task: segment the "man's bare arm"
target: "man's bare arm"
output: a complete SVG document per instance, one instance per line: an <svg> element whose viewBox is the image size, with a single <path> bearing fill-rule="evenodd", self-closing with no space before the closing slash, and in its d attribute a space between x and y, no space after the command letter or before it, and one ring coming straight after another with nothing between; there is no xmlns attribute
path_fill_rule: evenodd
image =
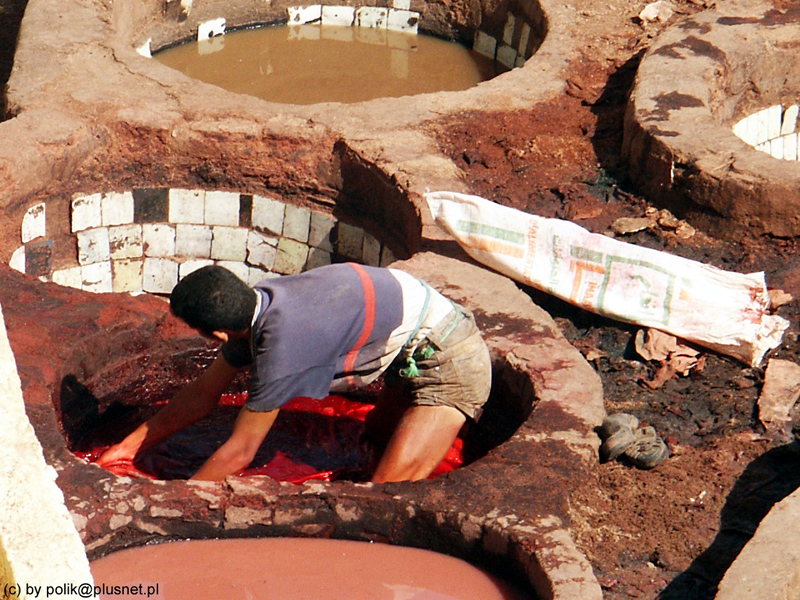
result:
<svg viewBox="0 0 800 600"><path fill-rule="evenodd" d="M130 463L140 451L145 450L204 417L218 404L220 396L224 393L237 374L237 369L232 366L220 355L199 377L188 384L162 409L155 415L136 429L121 442L111 447L98 458L97 465L110 468L116 464Z"/></svg>
<svg viewBox="0 0 800 600"><path fill-rule="evenodd" d="M202 480L219 481L237 473L249 465L252 461L279 413L278 409L266 412L259 412L243 407L237 418L230 438L211 456L191 479Z"/></svg>

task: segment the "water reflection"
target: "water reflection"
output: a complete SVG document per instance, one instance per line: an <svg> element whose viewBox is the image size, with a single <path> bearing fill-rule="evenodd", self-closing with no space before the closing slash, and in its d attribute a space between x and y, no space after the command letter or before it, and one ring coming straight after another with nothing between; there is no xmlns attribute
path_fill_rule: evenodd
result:
<svg viewBox="0 0 800 600"><path fill-rule="evenodd" d="M278 26L236 31L198 42L190 42L155 54L157 60L192 77L236 93L247 94L271 101L294 104L311 104L323 102L353 103L383 97L397 97L430 92L464 90L496 75L496 63L458 44L429 36L369 27L321 26L323 25Z"/></svg>

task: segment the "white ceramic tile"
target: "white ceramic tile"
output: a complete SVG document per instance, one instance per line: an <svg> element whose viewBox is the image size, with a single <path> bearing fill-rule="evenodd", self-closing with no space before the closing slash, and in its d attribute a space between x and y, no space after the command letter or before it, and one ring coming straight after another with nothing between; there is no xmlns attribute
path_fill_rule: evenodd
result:
<svg viewBox="0 0 800 600"><path fill-rule="evenodd" d="M311 5L313 6L288 7L287 10L289 18L288 23L291 25L299 25L319 22L322 17L322 5Z"/></svg>
<svg viewBox="0 0 800 600"><path fill-rule="evenodd" d="M262 196L254 195L252 209L252 226L261 230L280 235L282 234L285 211L285 204Z"/></svg>
<svg viewBox="0 0 800 600"><path fill-rule="evenodd" d="M380 262L380 254L381 246L379 241L375 237L368 233L365 233L362 252L362 262L367 265L374 266L379 266Z"/></svg>
<svg viewBox="0 0 800 600"><path fill-rule="evenodd" d="M784 159L789 160L798 160L798 133L794 133L784 136Z"/></svg>
<svg viewBox="0 0 800 600"><path fill-rule="evenodd" d="M517 68L523 67L526 61L523 55L519 54L517 54L517 55L514 66Z"/></svg>
<svg viewBox="0 0 800 600"><path fill-rule="evenodd" d="M767 109L766 108L767 118L767 139L772 140L780 136L783 110L781 105L775 105Z"/></svg>
<svg viewBox="0 0 800 600"><path fill-rule="evenodd" d="M215 260L236 261L246 261L247 249L248 230L244 228L219 226L212 227L211 258Z"/></svg>
<svg viewBox="0 0 800 600"><path fill-rule="evenodd" d="M521 34L518 47L518 54L526 58L525 55L530 37L531 29L528 23L524 23L522 27Z"/></svg>
<svg viewBox="0 0 800 600"><path fill-rule="evenodd" d="M244 263L236 261L217 261L217 265L225 268L232 272L243 281L248 282L250 275L250 267Z"/></svg>
<svg viewBox="0 0 800 600"><path fill-rule="evenodd" d="M327 25L340 26L350 26L354 24L355 11L355 7L347 6L322 6L322 12L321 17L323 26Z"/></svg>
<svg viewBox="0 0 800 600"><path fill-rule="evenodd" d="M207 21L198 25L197 36L198 41L206 40L220 35L225 35L226 18L218 18Z"/></svg>
<svg viewBox="0 0 800 600"><path fill-rule="evenodd" d="M759 120L755 114L745 118L746 126L746 131L747 131L745 139L750 146L755 146L761 142L757 142L759 135Z"/></svg>
<svg viewBox="0 0 800 600"><path fill-rule="evenodd" d="M328 265L332 263L331 253L318 248L310 248L306 265L306 270Z"/></svg>
<svg viewBox="0 0 800 600"><path fill-rule="evenodd" d="M152 58L152 54L151 49L152 38L150 38L136 49L137 53L144 57L148 58Z"/></svg>
<svg viewBox="0 0 800 600"><path fill-rule="evenodd" d="M283 274L296 274L302 272L305 266L309 249L306 245L287 238L281 238L278 245L278 249L273 270L278 273Z"/></svg>
<svg viewBox="0 0 800 600"><path fill-rule="evenodd" d="M124 192L114 192L103 194L101 199L102 215L102 222L104 226L120 225L133 223L134 219L134 202L132 192L128 191Z"/></svg>
<svg viewBox="0 0 800 600"><path fill-rule="evenodd" d="M393 0L392 4L392 8L403 10L409 10L411 6L411 0Z"/></svg>
<svg viewBox="0 0 800 600"><path fill-rule="evenodd" d="M143 256L143 243L142 226L138 224L132 224L128 225L122 225L108 228L109 235L110 255L112 259L121 259L138 258Z"/></svg>
<svg viewBox="0 0 800 600"><path fill-rule="evenodd" d="M767 108L754 114L756 126L756 144L762 144L770 139L769 136L769 112Z"/></svg>
<svg viewBox="0 0 800 600"><path fill-rule="evenodd" d="M78 261L80 265L88 265L110 260L110 244L108 228L101 227L82 231L76 233L78 249Z"/></svg>
<svg viewBox="0 0 800 600"><path fill-rule="evenodd" d="M479 54L494 59L496 51L497 43L496 39L481 31L477 31L475 37L473 46L473 50Z"/></svg>
<svg viewBox="0 0 800 600"><path fill-rule="evenodd" d="M81 275L82 283L81 288L85 291L95 293L111 293L113 289L111 261L105 261L97 263L81 266Z"/></svg>
<svg viewBox="0 0 800 600"><path fill-rule="evenodd" d="M102 224L101 193L87 195L77 196L72 199L71 208L71 231L75 232L103 225Z"/></svg>
<svg viewBox="0 0 800 600"><path fill-rule="evenodd" d="M516 49L508 45L502 44L497 50L496 61L510 69L515 66L517 55Z"/></svg>
<svg viewBox="0 0 800 600"><path fill-rule="evenodd" d="M505 45L511 45L513 41L514 32L516 24L516 18L512 13L508 13L506 23L504 27L503 36L502 40Z"/></svg>
<svg viewBox="0 0 800 600"><path fill-rule="evenodd" d="M732 129L735 135L739 138L746 143L750 144L748 136L748 122L746 118L742 119L735 124Z"/></svg>
<svg viewBox="0 0 800 600"><path fill-rule="evenodd" d="M796 105L793 105L788 107L784 113L781 129L781 135L788 135L796 132L798 116L800 110L800 106Z"/></svg>
<svg viewBox="0 0 800 600"><path fill-rule="evenodd" d="M191 273L203 267L213 265L213 261L209 259L194 259L192 260L187 260L180 264L179 269L179 278L182 279Z"/></svg>
<svg viewBox="0 0 800 600"><path fill-rule="evenodd" d="M59 285L72 288L81 289L83 281L81 270L82 268L80 266L57 270L52 272L52 281Z"/></svg>
<svg viewBox="0 0 800 600"><path fill-rule="evenodd" d="M205 191L201 190L169 189L169 201L168 218L171 223L198 224L204 223L205 207Z"/></svg>
<svg viewBox="0 0 800 600"><path fill-rule="evenodd" d="M148 257L167 257L175 255L175 228L169 225L160 223L151 223L142 225L143 235L143 243L144 255Z"/></svg>
<svg viewBox="0 0 800 600"><path fill-rule="evenodd" d="M239 225L240 196L238 193L221 191L207 191L205 195L206 199L205 204L205 223L208 225L216 225L231 226L235 227Z"/></svg>
<svg viewBox="0 0 800 600"><path fill-rule="evenodd" d="M212 235L212 229L204 225L176 224L176 236L175 243L177 256L208 259L211 255Z"/></svg>
<svg viewBox="0 0 800 600"><path fill-rule="evenodd" d="M362 6L356 10L355 17L355 24L360 27L373 28L386 28L388 23L388 8Z"/></svg>
<svg viewBox="0 0 800 600"><path fill-rule="evenodd" d="M149 257L144 259L142 289L147 292L167 294L171 292L178 280L178 263L167 258L157 258Z"/></svg>
<svg viewBox="0 0 800 600"><path fill-rule="evenodd" d="M137 293L143 291L143 259L134 260L124 259L112 261L112 288L114 293Z"/></svg>
<svg viewBox="0 0 800 600"><path fill-rule="evenodd" d="M250 267L247 280L248 285L254 286L264 280L281 276L264 270L257 267Z"/></svg>
<svg viewBox="0 0 800 600"><path fill-rule="evenodd" d="M9 261L9 266L13 269L21 273L25 273L26 265L26 250L24 246L18 248L13 252L11 257Z"/></svg>
<svg viewBox="0 0 800 600"><path fill-rule="evenodd" d="M313 247L319 248L328 252L333 252L332 238L332 234L337 222L335 218L327 214L312 212L311 217L308 244Z"/></svg>
<svg viewBox="0 0 800 600"><path fill-rule="evenodd" d="M46 207L45 203L39 203L29 208L26 212L23 218L21 232L21 239L22 243L26 243L40 237L46 237Z"/></svg>
<svg viewBox="0 0 800 600"><path fill-rule="evenodd" d="M277 250L278 238L266 236L254 231L249 231L247 241L247 263L253 266L260 267L269 271L273 270Z"/></svg>
<svg viewBox="0 0 800 600"><path fill-rule="evenodd" d="M381 258L380 265L382 267L387 267L391 264L396 261L396 259L393 253L387 246L383 246L381 254Z"/></svg>
<svg viewBox="0 0 800 600"><path fill-rule="evenodd" d="M292 205L286 205L283 232L283 236L305 243L308 242L311 214L310 210Z"/></svg>
<svg viewBox="0 0 800 600"><path fill-rule="evenodd" d="M418 31L419 13L417 12L406 10L390 9L387 22L387 28L396 31L401 31L416 34Z"/></svg>
<svg viewBox="0 0 800 600"><path fill-rule="evenodd" d="M784 141L782 137L778 137L771 140L770 143L770 153L773 158L780 159L782 160L784 157Z"/></svg>
<svg viewBox="0 0 800 600"><path fill-rule="evenodd" d="M347 224L340 221L338 227L337 253L341 256L357 260L361 259L364 237L364 230Z"/></svg>

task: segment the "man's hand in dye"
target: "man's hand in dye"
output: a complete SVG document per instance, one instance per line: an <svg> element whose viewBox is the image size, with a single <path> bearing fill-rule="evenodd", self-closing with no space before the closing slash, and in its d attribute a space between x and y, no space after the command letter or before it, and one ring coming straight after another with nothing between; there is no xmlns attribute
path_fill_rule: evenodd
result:
<svg viewBox="0 0 800 600"><path fill-rule="evenodd" d="M95 463L99 466L116 473L116 469L121 469L128 466L133 467L133 460L136 456L136 452L131 450L125 443L120 443L110 447L99 456Z"/></svg>

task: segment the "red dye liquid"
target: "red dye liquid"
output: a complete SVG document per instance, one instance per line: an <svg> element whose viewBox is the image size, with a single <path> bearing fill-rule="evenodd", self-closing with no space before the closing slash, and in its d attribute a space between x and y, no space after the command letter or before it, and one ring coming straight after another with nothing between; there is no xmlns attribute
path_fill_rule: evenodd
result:
<svg viewBox="0 0 800 600"><path fill-rule="evenodd" d="M323 399L296 398L285 405L253 462L238 476L265 475L279 481L298 484L309 480L334 481L338 479L365 480L369 478L369 469L377 454L376 447L362 440L366 415L374 408L373 404L352 401L340 396L329 396ZM245 404L247 393L223 395L217 410L209 417L174 435L168 440L141 453L132 464L118 464L108 468L118 475L149 477L156 479L185 479L191 476L229 435L239 407ZM435 477L463 465L462 440L458 437L444 460L430 476ZM89 449L74 453L88 462L94 462L109 446L108 442L93 444L91 438L83 445ZM110 437L107 432L99 432L93 439L105 441Z"/></svg>

